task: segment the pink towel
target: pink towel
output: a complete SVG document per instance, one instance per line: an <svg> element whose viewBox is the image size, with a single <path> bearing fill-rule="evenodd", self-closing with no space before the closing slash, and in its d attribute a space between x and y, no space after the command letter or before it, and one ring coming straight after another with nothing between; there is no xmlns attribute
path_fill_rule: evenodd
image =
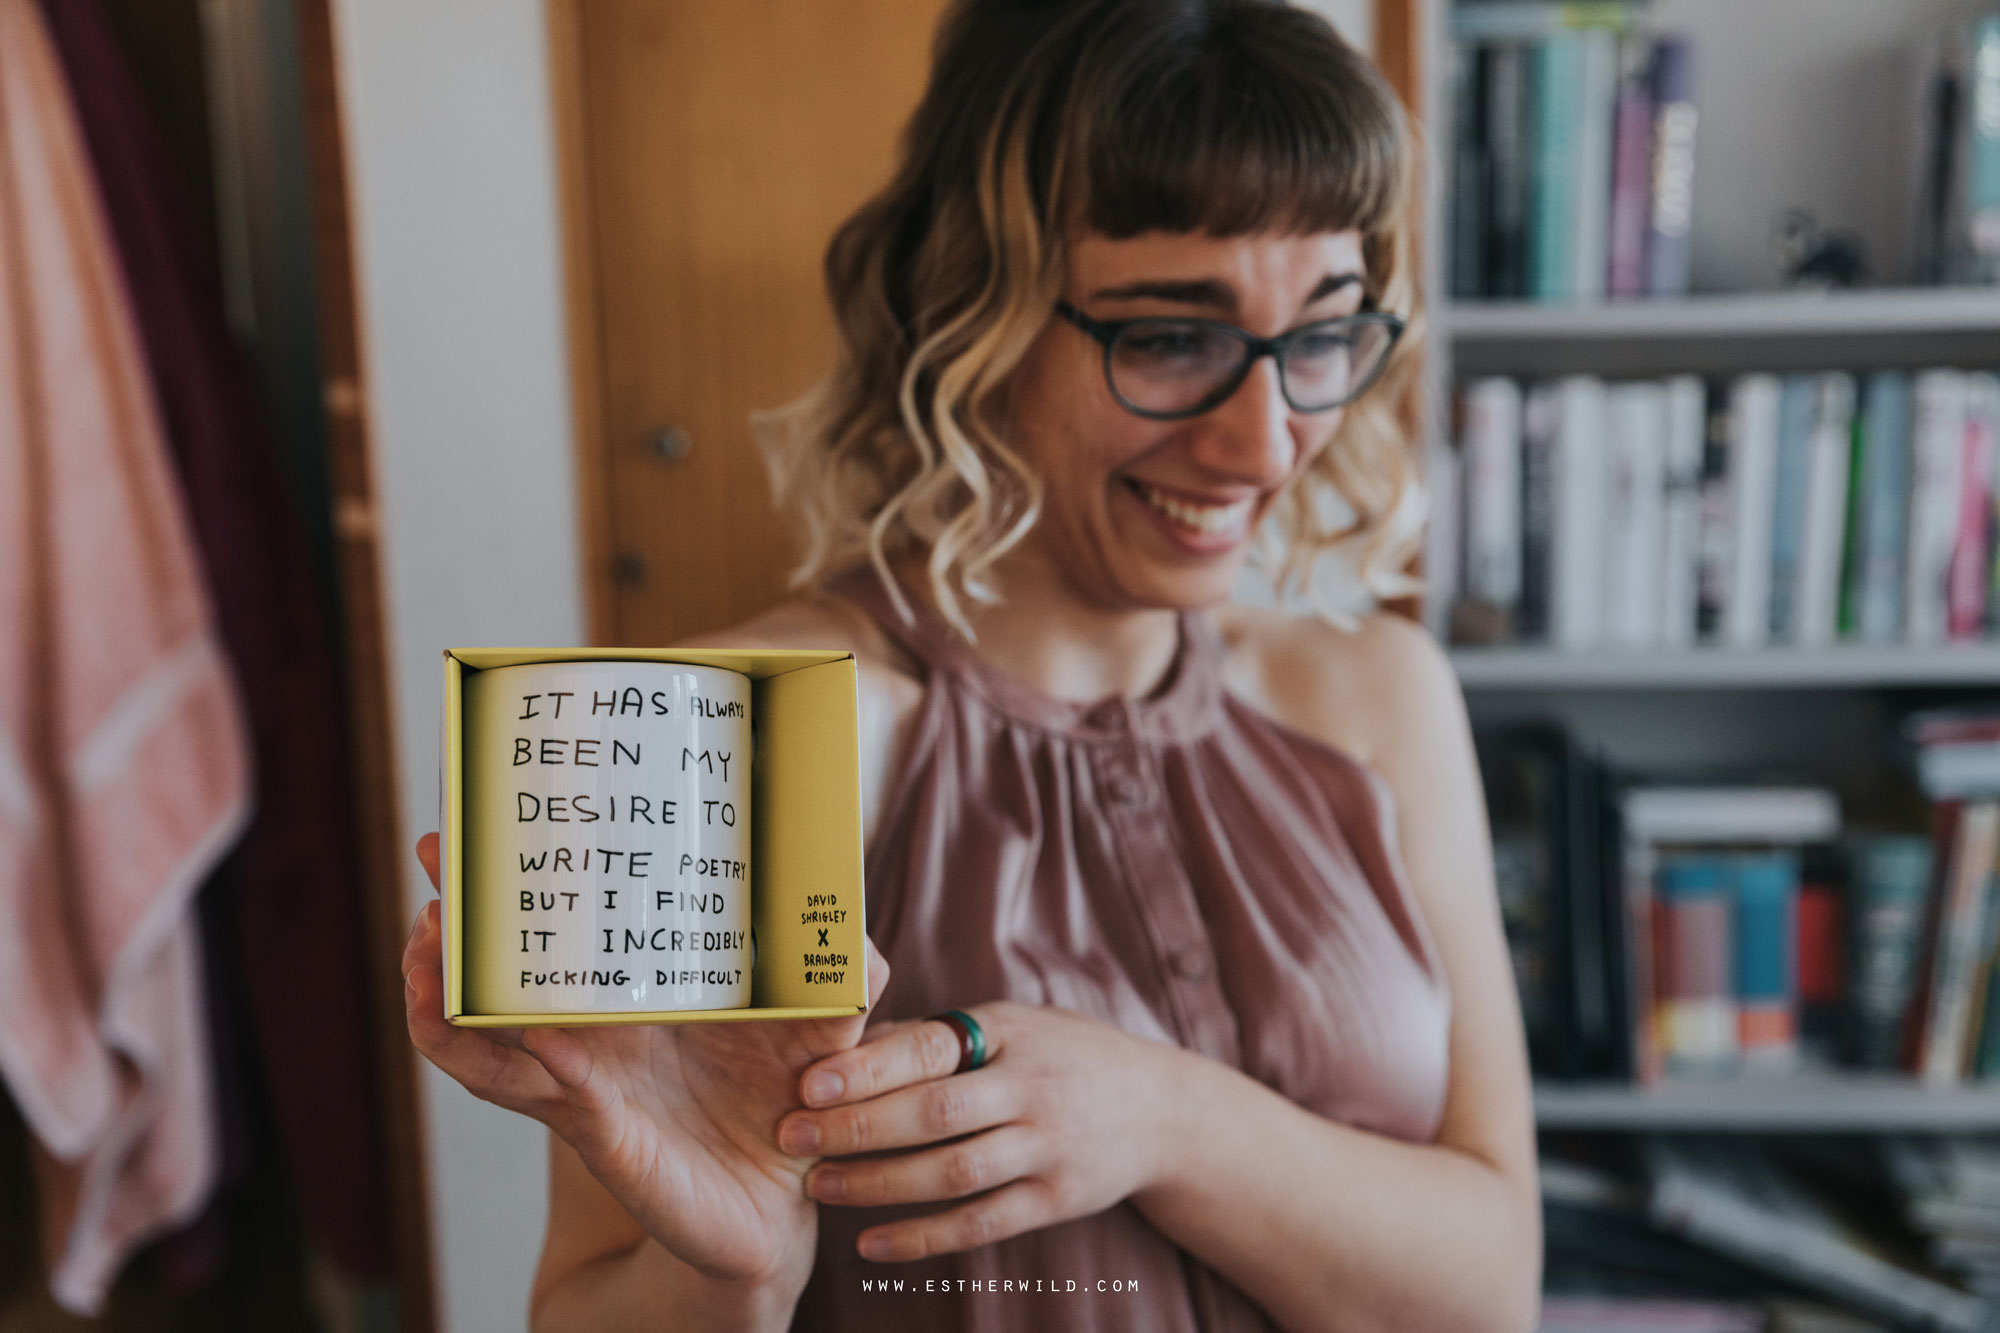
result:
<svg viewBox="0 0 2000 1333"><path fill-rule="evenodd" d="M250 804L249 759L234 686L219 650L121 280L66 89L34 0L0 0L0 1071L38 1144L39 1200L53 1292L68 1310L94 1314L134 1246L195 1214L213 1187L216 1153L193 893L243 828Z"/></svg>

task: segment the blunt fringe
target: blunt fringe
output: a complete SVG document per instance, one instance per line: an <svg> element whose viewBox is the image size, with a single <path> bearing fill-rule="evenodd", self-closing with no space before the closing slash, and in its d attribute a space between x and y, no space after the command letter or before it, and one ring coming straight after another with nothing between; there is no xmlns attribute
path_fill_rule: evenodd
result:
<svg viewBox="0 0 2000 1333"><path fill-rule="evenodd" d="M779 506L798 519L805 549L793 582L804 585L867 558L906 611L889 559L921 554L937 606L968 637L964 603L997 601L993 565L1029 533L1041 509L1039 476L1007 439L1003 387L1054 313L1064 274L1066 237L1085 230L1120 239L1151 231L1229 235L1359 230L1371 303L1408 321L1383 380L1347 410L1337 434L1268 517L1256 556L1286 597L1306 596L1320 558L1338 553L1375 597L1403 596L1418 586L1402 572L1420 540L1424 504L1400 409L1424 336L1412 273L1413 141L1400 105L1377 71L1316 15L1275 0L956 0L940 22L928 88L904 133L895 177L837 230L823 264L839 342L834 369L800 399L756 419Z"/></svg>

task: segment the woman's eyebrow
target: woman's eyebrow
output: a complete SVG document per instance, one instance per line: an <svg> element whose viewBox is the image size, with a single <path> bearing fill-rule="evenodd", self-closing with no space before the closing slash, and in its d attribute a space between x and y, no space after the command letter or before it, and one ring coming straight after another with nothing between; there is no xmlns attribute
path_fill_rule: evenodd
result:
<svg viewBox="0 0 2000 1333"><path fill-rule="evenodd" d="M1351 271L1323 277L1308 296L1303 304L1308 306L1349 286L1361 284L1364 280L1362 275Z"/></svg>

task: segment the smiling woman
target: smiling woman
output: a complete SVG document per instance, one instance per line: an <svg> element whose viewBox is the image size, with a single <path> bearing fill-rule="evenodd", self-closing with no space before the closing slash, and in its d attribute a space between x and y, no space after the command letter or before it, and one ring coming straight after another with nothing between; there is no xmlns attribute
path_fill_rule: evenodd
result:
<svg viewBox="0 0 2000 1333"><path fill-rule="evenodd" d="M1343 550L1377 593L1399 593L1422 502L1390 408L1421 329L1407 265L1411 164L1401 112L1375 72L1316 17L1270 0L961 0L949 10L897 177L834 237L826 276L842 344L836 369L811 395L765 422L775 487L809 538L800 594L708 644L852 648L859 662L872 1011L861 1021L528 1031L514 1044L439 1020L435 914L421 917L408 952L410 1031L424 1053L479 1094L539 1118L554 1130L551 1217L534 1304L539 1329L617 1327L673 1310L678 1328L1523 1329L1533 1324L1540 1249L1526 1067L1462 702L1438 649L1408 621L1374 614L1347 628L1226 605L1245 564L1266 555L1297 584L1328 551Z"/></svg>

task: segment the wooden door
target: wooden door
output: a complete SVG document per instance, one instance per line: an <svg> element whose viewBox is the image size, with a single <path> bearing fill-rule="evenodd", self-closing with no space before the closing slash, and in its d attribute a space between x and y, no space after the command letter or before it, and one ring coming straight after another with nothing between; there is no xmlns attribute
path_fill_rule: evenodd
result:
<svg viewBox="0 0 2000 1333"><path fill-rule="evenodd" d="M586 552L593 632L601 644L659 644L736 622L778 599L797 554L774 510L747 418L803 392L830 364L832 332L819 267L833 228L888 178L900 129L920 96L940 0L552 0L555 85L564 164Z"/></svg>

